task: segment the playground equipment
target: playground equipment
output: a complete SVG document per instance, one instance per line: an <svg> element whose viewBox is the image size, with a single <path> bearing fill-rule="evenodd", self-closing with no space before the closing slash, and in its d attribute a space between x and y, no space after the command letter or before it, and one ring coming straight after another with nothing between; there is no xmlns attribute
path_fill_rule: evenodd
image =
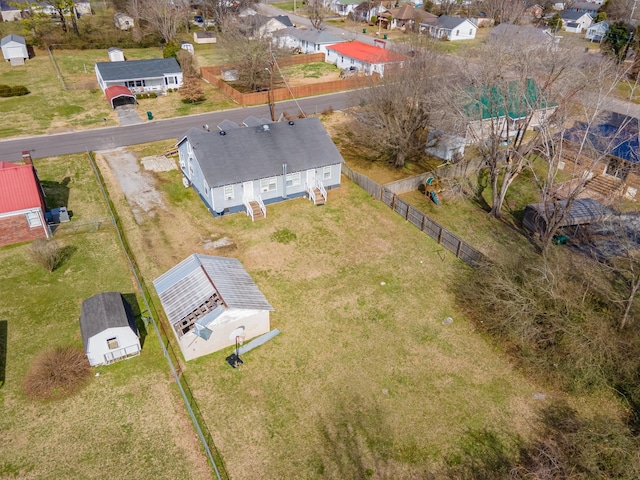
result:
<svg viewBox="0 0 640 480"><path fill-rule="evenodd" d="M429 177L425 179L425 194L432 200L435 205L440 205L439 199L437 195L438 187L438 180L433 177Z"/></svg>

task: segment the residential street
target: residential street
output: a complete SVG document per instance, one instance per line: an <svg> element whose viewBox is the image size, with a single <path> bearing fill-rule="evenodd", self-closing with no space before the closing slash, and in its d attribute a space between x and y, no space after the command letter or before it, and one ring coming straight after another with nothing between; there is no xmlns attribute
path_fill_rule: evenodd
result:
<svg viewBox="0 0 640 480"><path fill-rule="evenodd" d="M33 158L40 158L89 151L112 149L119 147L168 139L176 139L192 127L201 127L206 124L213 128L224 119L240 122L250 116L269 118L269 109L267 105L259 105L175 118L164 120L155 120L136 125L113 127L58 134L14 138L0 141L0 158L4 161L18 161L22 159L21 151L30 150ZM354 105L357 100L352 91L299 99L298 104L308 114L320 113L328 108L339 110ZM298 115L298 107L293 100L276 103L276 117L285 111L293 116Z"/></svg>

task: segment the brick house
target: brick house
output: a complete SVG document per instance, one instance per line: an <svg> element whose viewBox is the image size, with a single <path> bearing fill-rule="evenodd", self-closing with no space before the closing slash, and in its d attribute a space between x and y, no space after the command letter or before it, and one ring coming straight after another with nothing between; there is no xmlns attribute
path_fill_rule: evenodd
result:
<svg viewBox="0 0 640 480"><path fill-rule="evenodd" d="M0 247L21 242L31 241L40 238L51 238L51 231L46 221L45 214L46 210L44 194L32 162L29 152L23 154L24 164L18 164L0 161Z"/></svg>

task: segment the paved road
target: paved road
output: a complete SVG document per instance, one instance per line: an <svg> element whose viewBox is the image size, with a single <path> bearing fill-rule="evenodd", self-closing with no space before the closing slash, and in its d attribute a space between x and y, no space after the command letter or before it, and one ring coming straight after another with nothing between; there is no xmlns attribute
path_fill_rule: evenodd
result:
<svg viewBox="0 0 640 480"><path fill-rule="evenodd" d="M136 125L113 127L57 134L0 140L0 159L4 161L18 161L22 159L21 151L30 150L33 158L41 158L90 151L113 149L118 147L176 138L192 127L201 127L206 124L213 128L224 119L240 122L250 116L269 119L270 113L267 104L259 106L240 108L164 120L155 120ZM308 114L320 113L330 108L338 110L354 105L357 101L354 92L340 92L297 100L300 107ZM298 107L293 100L276 103L276 119L283 111L295 117L299 112Z"/></svg>

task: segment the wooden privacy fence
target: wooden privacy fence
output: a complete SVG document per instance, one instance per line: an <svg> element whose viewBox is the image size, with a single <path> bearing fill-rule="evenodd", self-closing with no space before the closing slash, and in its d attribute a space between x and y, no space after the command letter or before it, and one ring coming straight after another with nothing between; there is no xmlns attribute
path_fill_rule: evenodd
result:
<svg viewBox="0 0 640 480"><path fill-rule="evenodd" d="M378 184L364 175L350 169L347 165L342 163L342 173L376 199L381 201L412 224L450 251L470 266L477 267L486 260L482 253L430 218L400 198L392 190Z"/></svg>
<svg viewBox="0 0 640 480"><path fill-rule="evenodd" d="M282 101L297 98L337 92L362 88L371 85L379 80L378 74L368 77L355 77L331 81L298 86L292 86L288 88L275 88L272 93L274 101ZM201 67L201 78L218 88L241 106L264 104L269 102L269 91L259 92L241 93L219 77L222 70L234 68L230 65L224 66L213 66ZM290 57L278 58L278 64L282 67L292 65L319 62L324 62L324 54L309 54Z"/></svg>

